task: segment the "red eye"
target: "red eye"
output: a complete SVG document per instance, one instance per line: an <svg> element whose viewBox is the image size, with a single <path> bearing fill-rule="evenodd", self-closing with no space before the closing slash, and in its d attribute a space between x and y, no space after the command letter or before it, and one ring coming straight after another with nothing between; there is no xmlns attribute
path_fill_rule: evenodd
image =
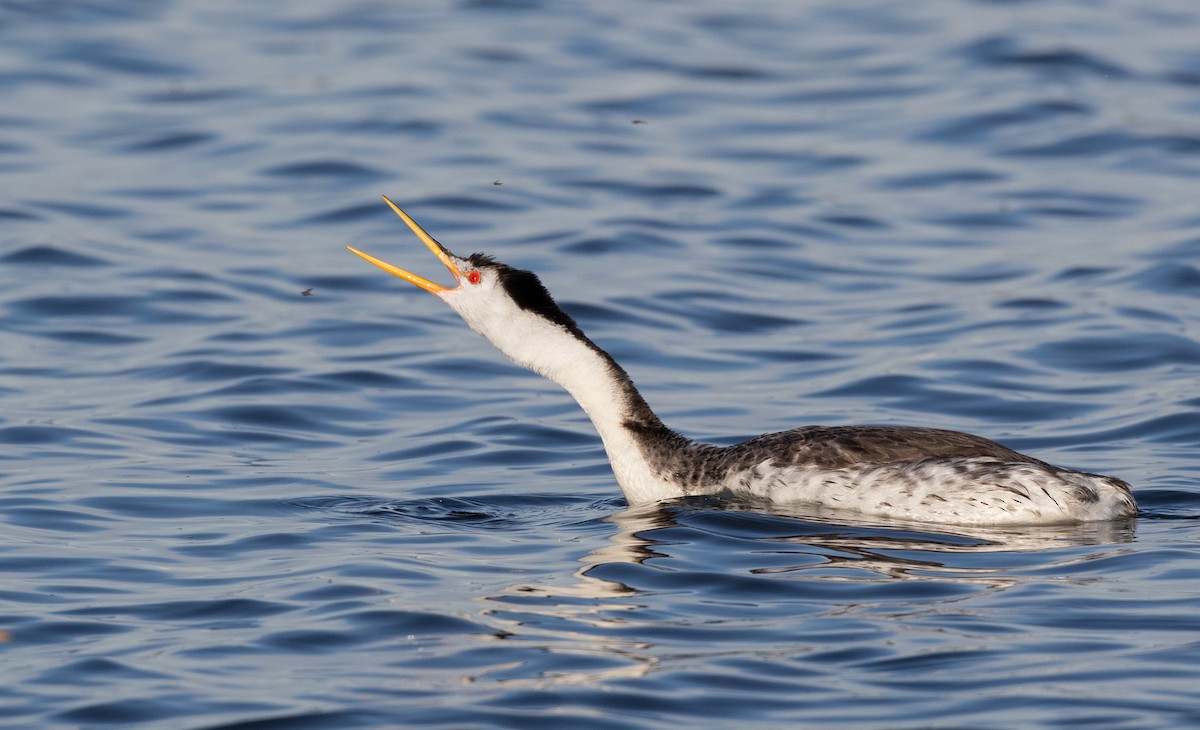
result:
<svg viewBox="0 0 1200 730"><path fill-rule="evenodd" d="M476 271L471 271L467 277L468 282L472 284L478 284L481 280L481 275Z"/></svg>

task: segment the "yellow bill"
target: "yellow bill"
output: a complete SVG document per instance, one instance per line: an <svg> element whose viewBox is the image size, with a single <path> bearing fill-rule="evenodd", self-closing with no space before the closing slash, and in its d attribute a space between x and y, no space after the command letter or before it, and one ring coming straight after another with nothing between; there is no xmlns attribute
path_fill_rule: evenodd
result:
<svg viewBox="0 0 1200 730"><path fill-rule="evenodd" d="M383 199L393 210L442 262L457 280L461 275L454 263L449 251L439 243L388 198L383 195ZM372 264L417 286L431 293L435 294L451 289L383 261L347 245L349 250Z"/></svg>

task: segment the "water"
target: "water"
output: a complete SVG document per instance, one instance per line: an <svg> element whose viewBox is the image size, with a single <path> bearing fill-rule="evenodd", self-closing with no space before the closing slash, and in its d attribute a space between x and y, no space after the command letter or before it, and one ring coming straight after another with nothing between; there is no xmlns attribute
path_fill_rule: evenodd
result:
<svg viewBox="0 0 1200 730"><path fill-rule="evenodd" d="M997 727L1187 728L1199 723L1200 393L1200 9L1189 1L865 3L458 3L108 2L0 3L0 185L0 723L7 727ZM347 243L434 277L441 268L377 197L389 194L446 244L535 269L590 334L625 364L664 420L692 436L721 442L807 423L910 423L972 431L1060 463L1131 480L1145 514L1128 524L987 531L835 519L818 511L765 514L702 501L626 509L589 422L556 387L509 365L436 300L351 256Z"/></svg>

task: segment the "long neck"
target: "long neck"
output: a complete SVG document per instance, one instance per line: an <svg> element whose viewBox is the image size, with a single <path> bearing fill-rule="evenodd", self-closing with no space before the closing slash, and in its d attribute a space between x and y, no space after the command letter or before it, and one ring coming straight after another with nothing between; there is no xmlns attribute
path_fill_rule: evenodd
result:
<svg viewBox="0 0 1200 730"><path fill-rule="evenodd" d="M500 348L515 362L537 372L565 388L586 412L602 439L615 476L630 504L655 501L681 495L681 489L664 471L665 456L683 449L687 443L686 439L667 428L647 404L623 369L606 353L580 333L571 333L559 327L551 327L549 331L539 332L536 338L527 338Z"/></svg>

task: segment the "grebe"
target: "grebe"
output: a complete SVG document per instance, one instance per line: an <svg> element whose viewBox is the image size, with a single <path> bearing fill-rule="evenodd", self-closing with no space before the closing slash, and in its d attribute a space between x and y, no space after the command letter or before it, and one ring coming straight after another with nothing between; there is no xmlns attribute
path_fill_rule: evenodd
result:
<svg viewBox="0 0 1200 730"><path fill-rule="evenodd" d="M361 258L439 297L511 360L563 386L585 411L599 433L619 485L631 505L691 495L727 494L779 504L818 505L875 516L960 525L1025 525L1110 520L1135 516L1137 507L1128 484L1118 479L1056 467L975 435L931 428L887 426L810 426L759 436L728 447L695 443L668 428L649 407L623 368L583 333L574 320L557 305L536 275L477 253L463 259L451 253L385 196L388 205L448 268L457 285L446 287L348 247Z"/></svg>

